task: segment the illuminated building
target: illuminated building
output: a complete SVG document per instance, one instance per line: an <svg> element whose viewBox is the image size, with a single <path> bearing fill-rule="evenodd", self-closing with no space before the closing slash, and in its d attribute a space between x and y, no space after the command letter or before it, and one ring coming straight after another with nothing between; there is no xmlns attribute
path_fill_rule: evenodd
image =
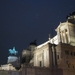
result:
<svg viewBox="0 0 75 75"><path fill-rule="evenodd" d="M8 70L6 71L12 70L16 71L15 66L14 68L12 64L4 64L6 65L1 65L0 70Z"/></svg>
<svg viewBox="0 0 75 75"><path fill-rule="evenodd" d="M19 73L20 72L16 70L15 67L14 68L12 64L4 64L6 65L1 65L0 70L0 75L22 75Z"/></svg>
<svg viewBox="0 0 75 75"><path fill-rule="evenodd" d="M62 23L60 21L60 23L56 29L54 30L58 33L57 34L55 37L51 38L49 36L49 40L44 43L41 44L37 46L36 44L33 44L34 42L31 44L30 45L26 50L23 50L22 55L23 59L24 57L27 58L22 60L27 60L23 63L27 63L33 66L42 67L48 67L52 69L54 68L61 69L62 69L63 74L61 75L75 75L75 13L71 14L73 15L68 16L67 21ZM29 58L30 57L32 58Z"/></svg>

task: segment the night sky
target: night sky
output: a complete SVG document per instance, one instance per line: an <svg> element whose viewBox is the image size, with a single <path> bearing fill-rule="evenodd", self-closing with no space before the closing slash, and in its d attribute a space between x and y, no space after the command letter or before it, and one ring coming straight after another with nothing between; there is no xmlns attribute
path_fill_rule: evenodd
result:
<svg viewBox="0 0 75 75"><path fill-rule="evenodd" d="M56 35L56 33L54 29L58 26L60 22L62 22L66 21L66 16L73 12L74 10L75 12L75 0L0 0L0 64L6 64L7 62L7 58L9 55L9 54L8 50L13 47L15 47L18 52L19 52L17 56L21 56L21 54L22 50L27 48L29 46L30 42L35 41L33 40L37 39L37 44L40 44L48 40L48 34L51 34L51 38L52 37Z"/></svg>

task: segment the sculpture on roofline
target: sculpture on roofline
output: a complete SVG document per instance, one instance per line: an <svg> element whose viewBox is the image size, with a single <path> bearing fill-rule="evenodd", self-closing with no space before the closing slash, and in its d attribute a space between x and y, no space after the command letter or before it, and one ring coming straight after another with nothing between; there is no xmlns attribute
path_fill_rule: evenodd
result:
<svg viewBox="0 0 75 75"><path fill-rule="evenodd" d="M30 42L30 45L36 45L37 46L36 40L32 41L34 42Z"/></svg>
<svg viewBox="0 0 75 75"><path fill-rule="evenodd" d="M12 54L16 55L18 52L18 50L17 52L14 46L13 49L9 49L9 53Z"/></svg>

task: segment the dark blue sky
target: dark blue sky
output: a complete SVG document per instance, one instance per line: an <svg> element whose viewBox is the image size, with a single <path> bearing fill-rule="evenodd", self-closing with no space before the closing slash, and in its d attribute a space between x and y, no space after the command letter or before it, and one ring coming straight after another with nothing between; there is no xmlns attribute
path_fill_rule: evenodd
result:
<svg viewBox="0 0 75 75"><path fill-rule="evenodd" d="M57 27L61 20L61 22L62 22L66 20L66 16L70 13L74 11L75 11L75 0L0 0L0 64L5 64L7 61L7 57L9 56L8 49L13 47L15 46L19 53L18 55L22 56L21 55L22 50L28 47L30 42L35 40L36 38L37 40L37 44L40 44L48 40L48 36L49 32L53 37L56 34L54 29Z"/></svg>

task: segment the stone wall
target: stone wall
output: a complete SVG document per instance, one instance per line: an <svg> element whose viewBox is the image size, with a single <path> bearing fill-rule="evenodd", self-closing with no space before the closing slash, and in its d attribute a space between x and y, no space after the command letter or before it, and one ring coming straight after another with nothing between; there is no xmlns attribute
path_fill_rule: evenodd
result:
<svg viewBox="0 0 75 75"><path fill-rule="evenodd" d="M75 69L63 69L63 75L75 75Z"/></svg>
<svg viewBox="0 0 75 75"><path fill-rule="evenodd" d="M52 69L44 67L29 67L25 66L21 68L21 75L63 75L63 71L60 69L55 69L57 68L53 69Z"/></svg>
<svg viewBox="0 0 75 75"><path fill-rule="evenodd" d="M19 71L12 71L8 70L10 71L4 70L0 70L0 75L21 75Z"/></svg>
<svg viewBox="0 0 75 75"><path fill-rule="evenodd" d="M8 75L8 71L0 70L0 75Z"/></svg>
<svg viewBox="0 0 75 75"><path fill-rule="evenodd" d="M64 68L64 69L53 68L51 69L52 68L41 67L37 67L25 66L26 65L22 66L20 71L20 75L75 75L75 69Z"/></svg>

